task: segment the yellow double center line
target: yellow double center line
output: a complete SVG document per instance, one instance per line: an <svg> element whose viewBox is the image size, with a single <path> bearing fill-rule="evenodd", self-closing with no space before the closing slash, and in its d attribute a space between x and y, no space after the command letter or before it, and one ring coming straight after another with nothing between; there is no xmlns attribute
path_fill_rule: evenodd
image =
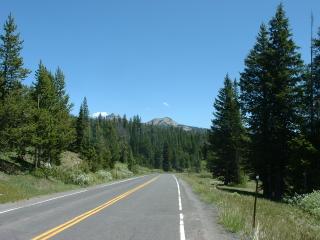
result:
<svg viewBox="0 0 320 240"><path fill-rule="evenodd" d="M50 238L54 236L68 228L72 226L97 213L111 205L126 197L144 187L156 180L159 177L157 176L146 182L122 194L97 207L82 214L64 223L37 236L31 239L34 240L45 240Z"/></svg>

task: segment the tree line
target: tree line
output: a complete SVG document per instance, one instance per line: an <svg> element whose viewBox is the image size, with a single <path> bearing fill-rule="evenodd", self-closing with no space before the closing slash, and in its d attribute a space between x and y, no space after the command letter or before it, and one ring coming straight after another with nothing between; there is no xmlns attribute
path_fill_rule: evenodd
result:
<svg viewBox="0 0 320 240"><path fill-rule="evenodd" d="M90 117L88 105L86 97L82 102L78 116L72 116L70 112L73 106L66 91L64 72L59 67L53 73L40 61L34 76L34 81L30 87L22 83L32 72L25 67L21 53L23 43L12 15L9 15L4 25L2 34L0 36L0 150L0 163L7 161L30 162L33 169L48 164L60 165L60 154L64 151L69 150L79 153L86 163L88 170L112 169L117 161L127 163L130 169L134 171L137 165L153 168L160 168L166 171L173 169L179 171L186 169L200 170L200 161L202 157L202 145L206 138L204 133L191 131L187 132L179 128L165 128L143 124L139 116L129 119L122 117L109 118L100 116L96 118ZM0 164L2 171L6 165Z"/></svg>
<svg viewBox="0 0 320 240"><path fill-rule="evenodd" d="M239 183L241 179L241 172L245 171L253 177L259 174L263 187L264 196L271 199L280 200L285 194L304 193L320 188L320 57L320 31L317 37L312 39L311 45L312 59L310 64L304 63L293 39L288 19L281 3L268 24L262 24L253 47L245 59L245 67L241 73L239 82L233 81L227 76L214 104L215 111L209 136L209 155L208 162L210 170L215 174L224 178L225 183Z"/></svg>
<svg viewBox="0 0 320 240"><path fill-rule="evenodd" d="M94 171L100 168L112 168L117 161L127 163L130 170L134 170L134 167L138 165L151 168L162 169L165 171L173 170L180 171L187 169L200 172L201 160L203 158L202 147L206 139L206 133L194 131L186 131L181 128L155 126L142 123L140 116L135 116L129 120L125 116L102 117L101 115L96 118L90 118L87 100L88 99L84 98L77 120L76 128L77 132L76 149L86 159L90 162L90 166Z"/></svg>

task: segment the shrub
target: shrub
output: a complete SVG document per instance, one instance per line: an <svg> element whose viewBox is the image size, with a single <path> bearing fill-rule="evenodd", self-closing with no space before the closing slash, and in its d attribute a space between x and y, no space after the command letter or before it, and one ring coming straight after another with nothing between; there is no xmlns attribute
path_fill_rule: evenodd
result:
<svg viewBox="0 0 320 240"><path fill-rule="evenodd" d="M80 170L86 173L89 173L90 171L90 167L87 161L83 161L78 165Z"/></svg>
<svg viewBox="0 0 320 240"><path fill-rule="evenodd" d="M104 170L100 170L96 172L98 178L106 181L111 181L113 178L111 172L109 172Z"/></svg>
<svg viewBox="0 0 320 240"><path fill-rule="evenodd" d="M34 174L35 176L42 177L51 177L55 179L59 180L67 184L86 185L90 184L91 183L95 180L94 177L89 174L85 173L78 169L67 169L55 166L49 169L48 168L42 169L37 169Z"/></svg>
<svg viewBox="0 0 320 240"><path fill-rule="evenodd" d="M130 177L134 175L133 172L129 170L126 164L118 163L118 161L115 165L114 170L113 168L111 172L114 179L118 179Z"/></svg>
<svg viewBox="0 0 320 240"><path fill-rule="evenodd" d="M38 168L32 171L32 175L38 178L43 178L47 177L46 170L41 168Z"/></svg>
<svg viewBox="0 0 320 240"><path fill-rule="evenodd" d="M61 181L67 184L70 183L72 183L71 177L71 173L70 171L63 168L57 167L56 166L51 168L48 174L49 176Z"/></svg>
<svg viewBox="0 0 320 240"><path fill-rule="evenodd" d="M89 174L83 173L75 172L71 174L71 180L73 184L80 185L87 185L93 182L94 181L93 177Z"/></svg>
<svg viewBox="0 0 320 240"><path fill-rule="evenodd" d="M302 195L297 201L297 205L304 210L320 218L320 190L316 191L314 191L311 193Z"/></svg>

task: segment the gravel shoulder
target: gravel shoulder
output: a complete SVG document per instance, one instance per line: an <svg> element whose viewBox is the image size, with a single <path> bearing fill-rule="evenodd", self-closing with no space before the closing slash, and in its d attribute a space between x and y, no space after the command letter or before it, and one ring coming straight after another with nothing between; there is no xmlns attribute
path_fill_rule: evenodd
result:
<svg viewBox="0 0 320 240"><path fill-rule="evenodd" d="M218 224L218 210L214 205L210 205L205 203L201 201L188 184L179 177L179 181L181 188L183 212L184 214L186 238L188 240L234 240L238 239L235 235L231 233L224 230L222 226Z"/></svg>

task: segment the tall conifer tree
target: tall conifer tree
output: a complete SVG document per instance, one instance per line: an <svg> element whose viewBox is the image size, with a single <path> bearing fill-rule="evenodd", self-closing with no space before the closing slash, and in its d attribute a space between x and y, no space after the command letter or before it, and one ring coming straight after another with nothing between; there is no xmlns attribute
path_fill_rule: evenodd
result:
<svg viewBox="0 0 320 240"><path fill-rule="evenodd" d="M252 152L251 159L256 172L261 175L264 189L264 195L269 198L280 199L288 187L285 183L285 179L288 177L287 168L289 164L290 154L290 141L294 138L298 128L298 96L299 92L298 87L301 75L302 65L300 54L297 53L297 47L292 38L292 34L289 28L289 24L281 3L277 9L275 15L269 23L269 28L267 32L265 26L261 26L256 44L245 61L246 66L244 71L241 75L241 98L243 102L244 110L248 119L248 123L252 139Z"/></svg>
<svg viewBox="0 0 320 240"><path fill-rule="evenodd" d="M12 15L10 14L7 20L4 25L4 34L0 36L1 43L0 44L0 71L1 75L0 82L0 99L3 99L11 90L22 87L21 81L26 78L30 71L23 67L23 59L20 55L22 48L23 41L20 38L20 34L16 32L17 28Z"/></svg>
<svg viewBox="0 0 320 240"><path fill-rule="evenodd" d="M227 75L224 81L224 87L219 92L214 104L215 111L211 129L209 136L210 150L215 153L215 158L212 159L211 169L216 176L223 176L226 185L231 182L238 183L240 182L240 161L242 149L242 143L244 136L244 131L241 120L240 109L235 86Z"/></svg>
<svg viewBox="0 0 320 240"><path fill-rule="evenodd" d="M86 148L89 147L89 129L90 125L89 120L89 111L86 97L85 97L80 107L79 115L77 119L76 129L77 135L77 146L79 151L85 151Z"/></svg>

